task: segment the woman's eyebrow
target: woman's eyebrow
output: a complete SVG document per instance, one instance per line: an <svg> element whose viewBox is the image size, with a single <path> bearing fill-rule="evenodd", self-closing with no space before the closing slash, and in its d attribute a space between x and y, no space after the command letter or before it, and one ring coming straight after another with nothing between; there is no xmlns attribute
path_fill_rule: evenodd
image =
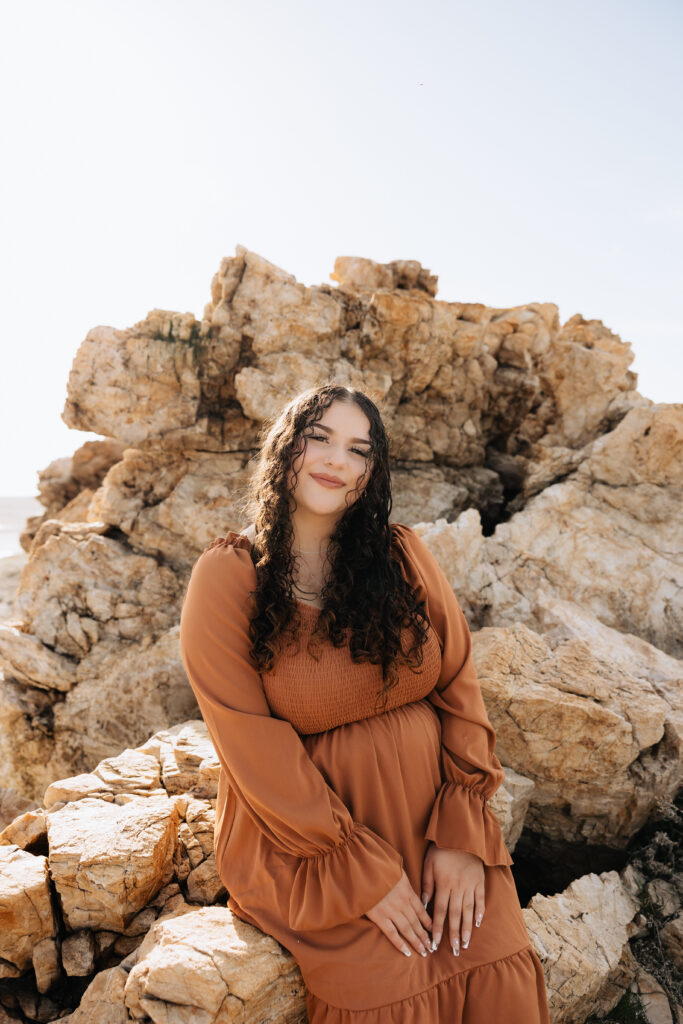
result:
<svg viewBox="0 0 683 1024"><path fill-rule="evenodd" d="M331 434L336 433L333 429L321 423L316 423L314 424L310 424L311 428L320 428L326 431ZM367 444L371 444L371 441L367 438L351 438L350 440L353 442L357 442Z"/></svg>

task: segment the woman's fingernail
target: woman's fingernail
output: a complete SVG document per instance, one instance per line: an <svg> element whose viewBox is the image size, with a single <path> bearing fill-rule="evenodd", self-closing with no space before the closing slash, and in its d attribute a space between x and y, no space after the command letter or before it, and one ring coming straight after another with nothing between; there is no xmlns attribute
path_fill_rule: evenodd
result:
<svg viewBox="0 0 683 1024"><path fill-rule="evenodd" d="M426 907L428 902L429 902L429 898L428 894L424 893L422 895L422 901L426 909Z"/></svg>
<svg viewBox="0 0 683 1024"><path fill-rule="evenodd" d="M441 932L436 932L434 936L434 943L437 948L441 940L442 934Z"/></svg>
<svg viewBox="0 0 683 1024"><path fill-rule="evenodd" d="M453 952L455 956L459 956L460 955L459 952L458 946L459 945L455 944L453 946Z"/></svg>
<svg viewBox="0 0 683 1024"><path fill-rule="evenodd" d="M476 918L475 923L475 927L480 927L482 921L483 915L482 913L479 913Z"/></svg>
<svg viewBox="0 0 683 1024"><path fill-rule="evenodd" d="M470 934L466 932L464 935L462 944L464 948L468 948L470 938Z"/></svg>
<svg viewBox="0 0 683 1024"><path fill-rule="evenodd" d="M406 956L410 956L411 955L411 951L406 948L403 948L403 952Z"/></svg>

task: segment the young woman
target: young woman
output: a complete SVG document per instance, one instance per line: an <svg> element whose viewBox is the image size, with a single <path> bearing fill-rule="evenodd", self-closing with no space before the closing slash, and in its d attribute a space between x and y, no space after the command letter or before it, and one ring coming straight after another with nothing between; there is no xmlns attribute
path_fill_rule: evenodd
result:
<svg viewBox="0 0 683 1024"><path fill-rule="evenodd" d="M215 859L234 914L276 938L298 960L304 980L309 1024L549 1024L543 969L526 930L500 826L486 802L505 779L471 655L471 636L460 605L433 555L410 526L388 522L392 504L387 433L374 402L356 389L328 384L304 392L288 404L264 437L247 507L254 525L214 541L195 562L183 606L179 633L183 661L221 765L216 811Z"/></svg>

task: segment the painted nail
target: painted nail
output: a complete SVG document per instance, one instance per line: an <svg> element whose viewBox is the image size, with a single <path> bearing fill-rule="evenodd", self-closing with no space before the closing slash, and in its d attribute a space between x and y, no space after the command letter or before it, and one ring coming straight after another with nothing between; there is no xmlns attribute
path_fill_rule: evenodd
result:
<svg viewBox="0 0 683 1024"><path fill-rule="evenodd" d="M465 931L463 938L463 948L468 948L469 941L470 939L470 933L466 932Z"/></svg>
<svg viewBox="0 0 683 1024"><path fill-rule="evenodd" d="M482 921L483 915L482 913L479 913L476 918L475 923L475 927L480 927Z"/></svg>
<svg viewBox="0 0 683 1024"><path fill-rule="evenodd" d="M403 948L403 953L407 956L411 956L411 951L406 948Z"/></svg>
<svg viewBox="0 0 683 1024"><path fill-rule="evenodd" d="M434 939L435 947L438 947L441 940L442 934L442 933L437 931L434 936Z"/></svg>
<svg viewBox="0 0 683 1024"><path fill-rule="evenodd" d="M460 956L457 944L454 944L453 947L453 952L455 956Z"/></svg>
<svg viewBox="0 0 683 1024"><path fill-rule="evenodd" d="M427 952L426 950L422 950L420 951L422 956L425 957L427 956Z"/></svg>
<svg viewBox="0 0 683 1024"><path fill-rule="evenodd" d="M433 953L437 948L437 944L433 938L432 940L430 950Z"/></svg>
<svg viewBox="0 0 683 1024"><path fill-rule="evenodd" d="M426 908L426 906L429 901L429 897L427 893L423 893L421 899Z"/></svg>

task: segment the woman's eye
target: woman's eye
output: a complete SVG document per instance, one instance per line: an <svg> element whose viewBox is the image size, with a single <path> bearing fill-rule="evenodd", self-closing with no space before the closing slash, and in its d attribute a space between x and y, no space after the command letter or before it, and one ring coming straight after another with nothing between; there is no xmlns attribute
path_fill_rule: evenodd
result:
<svg viewBox="0 0 683 1024"><path fill-rule="evenodd" d="M309 439L319 441L327 441L328 439L327 435L315 435L311 434L306 436ZM367 453L357 448L351 448L350 450L360 456L364 457Z"/></svg>

